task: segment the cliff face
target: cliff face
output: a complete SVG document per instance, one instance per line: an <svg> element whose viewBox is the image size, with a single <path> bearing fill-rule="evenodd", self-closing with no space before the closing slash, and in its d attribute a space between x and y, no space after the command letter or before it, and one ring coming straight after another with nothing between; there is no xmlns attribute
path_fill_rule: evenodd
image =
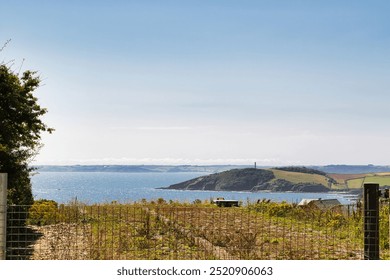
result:
<svg viewBox="0 0 390 280"><path fill-rule="evenodd" d="M293 183L289 181L281 179L276 179L274 173L270 170L249 168L247 169L235 169L215 174L200 177L170 186L166 189L195 190L231 191L283 191L306 192L326 192L330 190L327 187L321 184L311 183Z"/></svg>

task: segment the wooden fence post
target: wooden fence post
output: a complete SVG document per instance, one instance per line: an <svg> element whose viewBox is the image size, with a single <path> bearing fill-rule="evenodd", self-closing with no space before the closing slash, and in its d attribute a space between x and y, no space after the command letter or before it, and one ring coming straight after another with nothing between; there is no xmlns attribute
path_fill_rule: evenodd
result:
<svg viewBox="0 0 390 280"><path fill-rule="evenodd" d="M379 260L379 184L375 183L365 183L364 186L364 260Z"/></svg>
<svg viewBox="0 0 390 280"><path fill-rule="evenodd" d="M7 215L7 174L3 173L0 173L0 260L5 260L6 258L6 239L7 219L6 221Z"/></svg>

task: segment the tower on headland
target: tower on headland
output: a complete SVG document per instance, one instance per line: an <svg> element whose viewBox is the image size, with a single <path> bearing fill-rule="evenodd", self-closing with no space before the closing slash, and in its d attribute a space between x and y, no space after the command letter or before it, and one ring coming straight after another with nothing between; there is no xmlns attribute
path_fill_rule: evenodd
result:
<svg viewBox="0 0 390 280"><path fill-rule="evenodd" d="M256 166L256 162L254 162L254 166L255 170L257 167Z"/></svg>

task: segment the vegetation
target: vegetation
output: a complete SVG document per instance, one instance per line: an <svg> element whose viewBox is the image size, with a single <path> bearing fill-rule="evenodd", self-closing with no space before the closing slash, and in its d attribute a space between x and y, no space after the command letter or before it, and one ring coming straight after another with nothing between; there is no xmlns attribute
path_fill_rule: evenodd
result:
<svg viewBox="0 0 390 280"><path fill-rule="evenodd" d="M347 180L348 189L349 188L360 188L362 187L364 183L377 183L382 187L386 186L389 187L390 185L390 177L387 172L383 175L379 173L380 174L367 175L363 177Z"/></svg>
<svg viewBox="0 0 390 280"><path fill-rule="evenodd" d="M273 179L274 179L274 175L272 171L264 169L245 168L243 169L234 169L222 172L200 177L180 183L172 185L167 188L172 189L197 190L213 190L236 191L251 191L253 187L264 184Z"/></svg>
<svg viewBox="0 0 390 280"><path fill-rule="evenodd" d="M145 200L132 204L122 204L114 203L102 205L87 205L81 204L57 205L51 201L38 201L30 210L28 222L33 229L43 235L37 242L32 258L39 259L253 259L363 259L363 219L361 209L352 206L325 212L313 209L306 209L294 204L284 203L276 203L264 200L241 207L223 208L214 205L207 201L196 200L192 203L181 203L159 199L149 202ZM380 238L381 258L389 260L389 209L388 200L381 203L381 227Z"/></svg>
<svg viewBox="0 0 390 280"><path fill-rule="evenodd" d="M330 190L329 187L334 181L332 178L319 174L320 172L305 169L303 173L299 172L299 168L293 171L288 171L276 169L264 169L246 168L244 169L234 169L227 171L206 176L200 177L170 186L169 189L200 190L213 190L236 191L285 191L308 192L326 192Z"/></svg>
<svg viewBox="0 0 390 280"><path fill-rule="evenodd" d="M52 133L52 129L45 125L41 118L47 111L46 109L41 107L33 93L38 88L41 81L36 72L30 71L26 71L21 74L14 72L6 62L1 62L0 65L0 166L0 172L8 173L8 204L27 205L32 204L33 200L31 189L30 177L29 177L31 169L28 165L30 160L38 153L39 149L42 145L41 140L41 133L46 131ZM4 48L2 46L0 53Z"/></svg>
<svg viewBox="0 0 390 280"><path fill-rule="evenodd" d="M382 187L390 187L390 173L386 172L382 172L380 173L374 173L352 174L330 174L329 176L333 178L336 182L336 185L331 187L335 187L345 189L361 189L365 183L378 183Z"/></svg>
<svg viewBox="0 0 390 280"><path fill-rule="evenodd" d="M378 183L382 186L390 186L390 173L354 174L327 174L321 171L316 170L304 167L279 167L281 168L261 169L248 168L244 169L236 169L197 178L181 183L170 186L171 189L198 190L217 190L240 191L261 191L265 190L272 191L287 191L310 192L326 192L332 190L361 189L364 182L371 182Z"/></svg>
<svg viewBox="0 0 390 280"><path fill-rule="evenodd" d="M292 171L288 171L276 169L271 169L277 179L281 179L292 182L293 183L309 183L320 184L326 186L328 185L328 178L323 175L313 173L309 173Z"/></svg>
<svg viewBox="0 0 390 280"><path fill-rule="evenodd" d="M318 170L304 167L298 166L290 166L286 167L278 167L273 169L286 171L290 172L294 172L310 174L316 174L324 176L326 176L326 173Z"/></svg>
<svg viewBox="0 0 390 280"><path fill-rule="evenodd" d="M29 224L42 226L56 223L59 219L58 220L57 213L58 203L52 200L49 200L43 199L41 200L36 200L29 210L28 221Z"/></svg>

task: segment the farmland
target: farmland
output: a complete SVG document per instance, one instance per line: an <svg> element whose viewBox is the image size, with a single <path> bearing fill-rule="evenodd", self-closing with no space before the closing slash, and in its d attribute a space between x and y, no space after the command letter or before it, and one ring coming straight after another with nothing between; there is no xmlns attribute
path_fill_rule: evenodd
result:
<svg viewBox="0 0 390 280"><path fill-rule="evenodd" d="M281 170L274 169L270 169L273 173L275 175L275 179L280 179L292 182L293 183L310 183L321 184L325 186L329 185L328 184L328 178L322 175L316 174L312 174L300 172L293 172Z"/></svg>
<svg viewBox="0 0 390 280"><path fill-rule="evenodd" d="M378 173L356 174L329 174L330 177L334 179L338 182L338 187L340 188L353 189L357 189L362 188L364 183L378 183L381 187L390 186L390 173L386 172L382 173Z"/></svg>

